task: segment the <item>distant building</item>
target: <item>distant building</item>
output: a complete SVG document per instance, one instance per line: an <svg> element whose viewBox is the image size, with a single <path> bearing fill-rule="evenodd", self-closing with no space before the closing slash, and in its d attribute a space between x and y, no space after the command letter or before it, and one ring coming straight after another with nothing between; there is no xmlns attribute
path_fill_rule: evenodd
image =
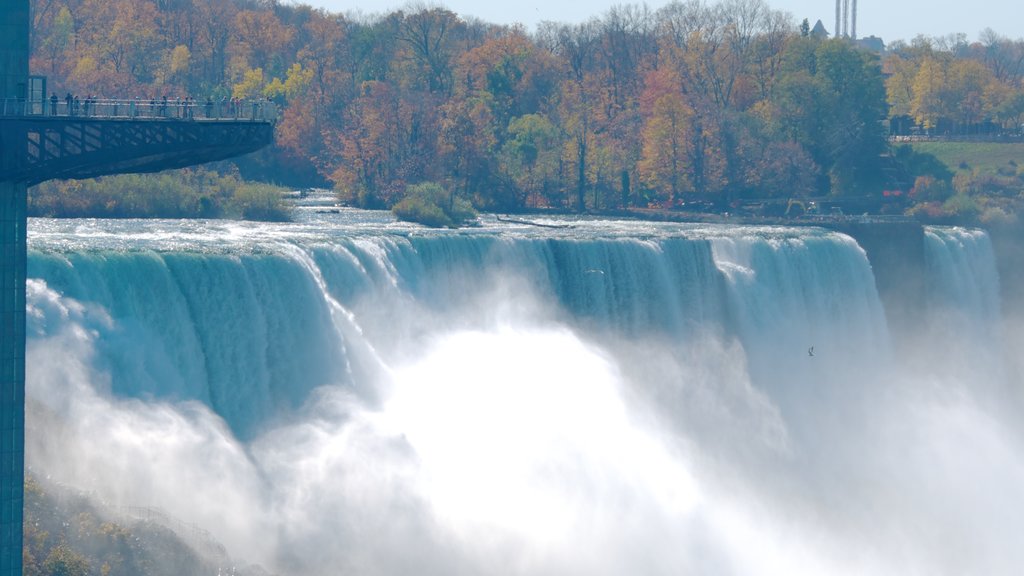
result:
<svg viewBox="0 0 1024 576"><path fill-rule="evenodd" d="M855 40L856 45L861 48L880 54L884 53L885 49L885 44L881 37L869 36L868 37Z"/></svg>
<svg viewBox="0 0 1024 576"><path fill-rule="evenodd" d="M885 51L885 43L881 38L874 36L859 39L856 35L857 0L836 0L836 26L834 38L844 38L851 41L856 47L882 55ZM826 29L820 18L809 31L809 35L814 38L824 40L834 36Z"/></svg>
<svg viewBox="0 0 1024 576"><path fill-rule="evenodd" d="M810 36L815 38L822 39L826 39L831 35L824 26L821 20L819 19L811 30L810 32Z"/></svg>

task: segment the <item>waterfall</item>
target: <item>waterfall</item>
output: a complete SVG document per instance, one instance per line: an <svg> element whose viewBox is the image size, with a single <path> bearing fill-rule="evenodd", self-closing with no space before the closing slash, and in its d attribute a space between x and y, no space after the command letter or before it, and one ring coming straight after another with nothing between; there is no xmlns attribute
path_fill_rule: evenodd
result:
<svg viewBox="0 0 1024 576"><path fill-rule="evenodd" d="M28 454L31 467L112 503L157 506L208 529L236 553L282 574L401 573L590 574L765 574L1008 573L1021 562L1019 523L1005 513L1021 503L1022 460L1012 423L971 399L978 371L966 368L943 380L894 356L868 257L852 238L826 230L574 220L553 221L561 228L541 229L489 221L469 231L425 231L374 213L353 211L289 225L197 222L34 221L30 237ZM929 306L982 331L999 321L998 284L986 236L973 230L928 229ZM964 343L938 323L922 328L922 358L949 358L935 343ZM974 490L962 488L975 471L995 480Z"/></svg>
<svg viewBox="0 0 1024 576"><path fill-rule="evenodd" d="M1003 328L999 290L999 281L993 249L988 235L980 230L955 227L927 227L925 231L925 247L926 293L921 296L927 307L926 347L932 353L926 360L929 366L918 369L958 375L962 379L971 378L977 390L1000 388L1005 380L1003 354L1017 355L1015 351L1003 349ZM1001 403L997 398L989 401Z"/></svg>
<svg viewBox="0 0 1024 576"><path fill-rule="evenodd" d="M970 323L972 334L997 326L1000 313L999 284L994 254L989 237L985 232L975 229L940 227L926 227L926 260L928 295L928 305L933 313L956 311L962 322ZM959 328L968 327L962 324Z"/></svg>

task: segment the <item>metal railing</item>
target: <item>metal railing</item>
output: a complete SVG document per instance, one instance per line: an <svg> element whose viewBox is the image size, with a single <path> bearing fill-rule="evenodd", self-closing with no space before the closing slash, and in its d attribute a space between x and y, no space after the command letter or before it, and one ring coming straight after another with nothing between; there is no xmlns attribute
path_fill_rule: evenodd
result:
<svg viewBox="0 0 1024 576"><path fill-rule="evenodd" d="M0 100L0 117L17 117L34 116L76 118L127 119L160 119L194 121L200 120L277 122L279 107L270 100L219 100L145 99L141 98L127 99L62 99L30 100L9 98Z"/></svg>
<svg viewBox="0 0 1024 576"><path fill-rule="evenodd" d="M1024 133L1004 132L999 133L979 134L937 134L931 135L921 134L899 135L889 135L889 141L893 143L938 142L1024 142Z"/></svg>

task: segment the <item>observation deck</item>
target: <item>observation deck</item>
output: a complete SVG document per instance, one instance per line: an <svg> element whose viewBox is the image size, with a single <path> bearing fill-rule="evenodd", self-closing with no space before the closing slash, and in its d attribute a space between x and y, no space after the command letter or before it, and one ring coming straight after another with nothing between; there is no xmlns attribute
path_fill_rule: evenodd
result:
<svg viewBox="0 0 1024 576"><path fill-rule="evenodd" d="M79 179L119 173L155 172L229 158L257 150L272 141L277 109L271 101L190 101L155 99L38 99L34 101L7 98L0 101L0 181L21 182L29 186L51 179Z"/></svg>

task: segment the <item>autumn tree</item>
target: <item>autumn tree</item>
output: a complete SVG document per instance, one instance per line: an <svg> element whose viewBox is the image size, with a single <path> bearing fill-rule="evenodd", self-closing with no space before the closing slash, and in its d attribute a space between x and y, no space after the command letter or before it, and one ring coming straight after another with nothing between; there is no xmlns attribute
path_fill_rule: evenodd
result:
<svg viewBox="0 0 1024 576"><path fill-rule="evenodd" d="M304 26L305 41L296 56L306 69L311 71L312 78L313 98L319 106L327 106L340 95L350 92L349 67L346 56L350 52L348 43L347 24L343 17L331 15L322 10L312 11L309 19Z"/></svg>
<svg viewBox="0 0 1024 576"><path fill-rule="evenodd" d="M619 113L630 110L634 105L638 94L642 91L644 74L656 66L658 49L656 20L652 11L645 5L625 5L612 7L598 23L597 51L598 57L596 63L605 68L609 94L606 104L605 115L612 119Z"/></svg>
<svg viewBox="0 0 1024 576"><path fill-rule="evenodd" d="M996 81L989 69L980 62L967 59L957 59L951 65L947 74L947 83L943 91L944 108L948 116L952 118L959 126L962 131L968 131L970 126L980 124L986 117L986 98L989 94L992 86Z"/></svg>
<svg viewBox="0 0 1024 576"><path fill-rule="evenodd" d="M448 94L452 85L452 63L457 46L457 40L464 24L457 15L447 9L422 7L416 11L403 17L399 29L399 38L406 50L408 59L417 71L417 76L430 92Z"/></svg>
<svg viewBox="0 0 1024 576"><path fill-rule="evenodd" d="M998 34L989 27L981 32L978 45L981 51L981 55L973 55L975 59L980 60L998 81L1011 86L1019 86L1024 79L1024 39L1012 40Z"/></svg>
<svg viewBox="0 0 1024 576"><path fill-rule="evenodd" d="M507 126L512 118L541 111L552 96L558 81L559 64L555 58L535 45L520 30L515 30L488 40L466 52L460 59L456 71L458 78L454 99L474 95L486 95L492 106L497 123L501 126Z"/></svg>
<svg viewBox="0 0 1024 576"><path fill-rule="evenodd" d="M497 179L496 153L499 148L499 127L496 121L492 104L486 94L469 94L464 97L449 101L442 110L438 136L438 152L443 162L447 177L452 183L453 189L465 196L475 196L478 206L509 208L517 207L515 201L505 197Z"/></svg>
<svg viewBox="0 0 1024 576"><path fill-rule="evenodd" d="M686 160L694 155L691 149L694 112L684 99L679 88L680 77L673 69L665 68L648 74L644 93L640 101L645 119L643 134L643 154L639 163L639 171L642 182L648 187L666 194L665 200L668 206L673 206L678 202L683 191L693 185L685 178L690 167Z"/></svg>
<svg viewBox="0 0 1024 576"><path fill-rule="evenodd" d="M361 93L347 110L343 129L334 129L327 133L327 145L332 154L332 161L325 165L331 179L344 192L364 206L381 207L389 205L400 187L405 185L394 182L399 179L395 169L401 136L401 124L404 119L400 100L391 86L383 82L368 81L363 84Z"/></svg>
<svg viewBox="0 0 1024 576"><path fill-rule="evenodd" d="M563 153L567 161L574 165L575 197L573 205L578 212L586 211L586 195L588 188L588 178L587 165L592 141L594 137L594 104L598 99L600 82L592 67L592 61L597 44L597 29L594 21L570 26L549 26L544 32L551 47L566 63L566 73L560 82L560 93L558 98L557 117L566 135Z"/></svg>
<svg viewBox="0 0 1024 576"><path fill-rule="evenodd" d="M149 83L153 81L161 60L164 47L157 26L157 10L155 4L147 0L84 0L80 11L89 14L89 18L83 20L76 36L76 52L79 56L71 75L73 80L89 91L110 94L124 93L137 82Z"/></svg>
<svg viewBox="0 0 1024 576"><path fill-rule="evenodd" d="M434 181L486 208L515 210L530 205L566 206L581 211L646 203L652 189L668 202L695 191L724 206L737 196L783 195L788 181L791 193L871 193L886 144L880 119L888 114L899 131L915 123L930 131L1019 130L1024 113L1024 44L987 30L972 44L961 34L891 43L882 60L850 43L817 40L763 0L682 0L653 11L642 5L622 5L581 24L542 23L535 33L464 18L442 7L418 5L378 16L344 16L296 3L256 0L33 0L32 70L48 74L54 91L99 96L272 98L281 107L275 146L245 160L254 174L312 185L328 178L345 198L370 207L391 205L412 185Z"/></svg>
<svg viewBox="0 0 1024 576"><path fill-rule="evenodd" d="M195 16L196 28L194 45L189 48L204 80L199 83L208 89L223 85L227 77L228 65L228 52L233 32L233 25L238 10L234 3L217 0L192 0L192 8L186 12Z"/></svg>
<svg viewBox="0 0 1024 576"><path fill-rule="evenodd" d="M75 24L72 14L66 6L60 6L59 10L45 28L45 34L41 39L41 44L36 51L46 62L46 68L52 77L63 72L71 49L75 42Z"/></svg>
<svg viewBox="0 0 1024 576"><path fill-rule="evenodd" d="M469 50L460 58L455 71L456 80L453 96L442 109L442 129L440 135L439 150L458 188L466 194L475 194L486 206L491 204L509 207L522 207L524 198L517 194L515 179L502 170L498 157L507 140L524 136L510 131L514 119L543 112L558 80L559 67L555 58L531 42L521 31L514 30L484 41L481 45Z"/></svg>
<svg viewBox="0 0 1024 576"><path fill-rule="evenodd" d="M936 57L927 57L922 60L914 78L913 93L910 112L915 119L927 132L933 130L947 111L944 105L943 94L947 78L947 65L944 60Z"/></svg>
<svg viewBox="0 0 1024 576"><path fill-rule="evenodd" d="M274 12L269 10L241 10L234 16L234 27L230 47L232 53L230 65L233 77L237 78L249 71L258 68L262 70L269 76L280 75L286 67L286 58L285 50L290 44L295 31L283 25Z"/></svg>
<svg viewBox="0 0 1024 576"><path fill-rule="evenodd" d="M899 54L894 54L886 59L883 64L886 75L885 83L890 111L890 116L913 116L914 86L919 66L916 61Z"/></svg>
<svg viewBox="0 0 1024 576"><path fill-rule="evenodd" d="M420 100L406 98L396 86L386 82L368 81L362 84L360 93L345 110L342 124L325 131L325 147L330 158L324 163L324 170L346 198L368 207L389 207L399 200L408 184L437 179L433 134L440 128L430 123L436 119L432 110Z"/></svg>

